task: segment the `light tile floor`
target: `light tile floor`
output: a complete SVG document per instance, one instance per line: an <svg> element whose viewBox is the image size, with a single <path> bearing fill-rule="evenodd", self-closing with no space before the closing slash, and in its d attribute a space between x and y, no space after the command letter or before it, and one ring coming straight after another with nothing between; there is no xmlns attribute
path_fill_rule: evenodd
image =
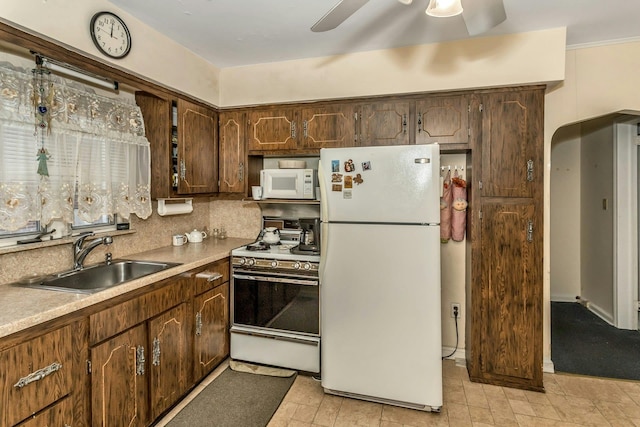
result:
<svg viewBox="0 0 640 427"><path fill-rule="evenodd" d="M448 360L443 362L444 405L441 414L429 413L324 394L319 381L307 376L299 375L271 420L268 427L288 427L319 426L334 427L357 426L396 427L431 426L597 426L640 426L640 382L604 379L564 374L544 374L545 393L534 392L470 382L465 368L455 365L454 361Z"/></svg>

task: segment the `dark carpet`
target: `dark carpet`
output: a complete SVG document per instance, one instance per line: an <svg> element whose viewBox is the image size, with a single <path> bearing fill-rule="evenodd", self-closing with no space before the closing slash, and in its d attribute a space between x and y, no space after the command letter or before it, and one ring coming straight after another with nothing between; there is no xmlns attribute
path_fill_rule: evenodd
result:
<svg viewBox="0 0 640 427"><path fill-rule="evenodd" d="M289 377L278 377L239 372L227 368L168 423L166 427L265 427L277 409L295 379L296 375Z"/></svg>
<svg viewBox="0 0 640 427"><path fill-rule="evenodd" d="M640 332L615 328L578 303L551 302L551 327L552 359L556 371L570 373L610 378L640 380Z"/></svg>

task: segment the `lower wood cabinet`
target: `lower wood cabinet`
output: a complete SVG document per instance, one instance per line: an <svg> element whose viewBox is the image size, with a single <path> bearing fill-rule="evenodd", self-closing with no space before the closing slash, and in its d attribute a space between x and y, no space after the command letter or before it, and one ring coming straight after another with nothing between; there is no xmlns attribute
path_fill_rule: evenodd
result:
<svg viewBox="0 0 640 427"><path fill-rule="evenodd" d="M71 326L66 326L34 338L6 350L0 353L0 379L2 388L0 390L0 426L13 426L30 418L33 423L35 413L38 419L45 420L53 418L67 422L71 425L72 419L67 409L59 414L55 411L47 413L38 413L71 393L73 388L72 379L72 361ZM64 425L62 422L51 425Z"/></svg>
<svg viewBox="0 0 640 427"><path fill-rule="evenodd" d="M91 426L145 426L148 422L148 381L145 350L146 336L146 325L142 324L110 339L101 344L91 348L91 407L92 419Z"/></svg>
<svg viewBox="0 0 640 427"><path fill-rule="evenodd" d="M193 304L195 325L194 327L193 366L194 381L197 382L209 373L229 355L229 278L230 268L228 258L206 266L200 273L194 275L195 287L195 295Z"/></svg>
<svg viewBox="0 0 640 427"><path fill-rule="evenodd" d="M0 339L0 427L91 426L149 426L165 413L199 381L208 374L229 355L229 258L221 260L150 285L147 290L141 289L95 306L95 310L88 309L55 320L38 328Z"/></svg>

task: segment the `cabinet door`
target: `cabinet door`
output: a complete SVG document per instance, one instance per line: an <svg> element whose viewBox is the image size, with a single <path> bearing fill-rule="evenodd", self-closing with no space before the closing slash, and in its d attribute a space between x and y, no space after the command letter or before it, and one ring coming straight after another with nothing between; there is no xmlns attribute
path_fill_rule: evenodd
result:
<svg viewBox="0 0 640 427"><path fill-rule="evenodd" d="M468 96L464 95L457 96L430 96L416 102L416 144L424 144L437 143L441 144L458 143L469 143L469 103Z"/></svg>
<svg viewBox="0 0 640 427"><path fill-rule="evenodd" d="M72 356L71 327L67 326L33 339L0 353L0 380L2 389L0 391L0 425L7 426L16 424L34 413L39 411L71 392L72 388Z"/></svg>
<svg viewBox="0 0 640 427"><path fill-rule="evenodd" d="M483 100L482 161L482 196L515 197L533 197L536 189L542 182L543 95L542 90L522 90L524 91L503 92L486 95Z"/></svg>
<svg viewBox="0 0 640 427"><path fill-rule="evenodd" d="M218 164L217 143L216 139L217 121L216 113L206 108L178 99L178 165L179 171L178 194L192 194L217 192L218 187Z"/></svg>
<svg viewBox="0 0 640 427"><path fill-rule="evenodd" d="M148 326L150 341L148 347L150 349L148 357L151 405L151 419L155 419L181 397L186 390L190 367L188 359L190 352L189 340L190 324L188 320L188 304L184 303L172 309L149 321Z"/></svg>
<svg viewBox="0 0 640 427"><path fill-rule="evenodd" d="M346 104L345 105L327 106L316 106L302 107L301 112L302 133L301 142L302 148L349 147L355 145L357 121L355 115L355 106Z"/></svg>
<svg viewBox="0 0 640 427"><path fill-rule="evenodd" d="M135 96L137 105L140 107L144 120L146 136L150 144L151 166L151 197L155 199L171 197L172 182L171 143L171 102L142 92L137 92Z"/></svg>
<svg viewBox="0 0 640 427"><path fill-rule="evenodd" d="M297 148L298 130L293 109L270 109L268 110L257 110L249 112L249 143L248 147L249 151L291 150Z"/></svg>
<svg viewBox="0 0 640 427"><path fill-rule="evenodd" d="M542 389L542 268L542 222L534 201L523 199L497 199L490 202L482 202L481 237L482 243L481 272L483 303L481 309L481 353L484 375L505 384L517 384L530 389Z"/></svg>
<svg viewBox="0 0 640 427"><path fill-rule="evenodd" d="M64 427L70 427L75 425L73 421L73 407L71 398L69 397L63 399L45 410L32 416L26 421L18 425L17 427L55 427L59 426Z"/></svg>
<svg viewBox="0 0 640 427"><path fill-rule="evenodd" d="M360 122L361 135L359 139L359 145L366 146L382 146L410 144L410 139L409 130L411 126L410 123L410 117L411 103L408 101L399 101L397 102L382 102L363 105L360 110L361 124Z"/></svg>
<svg viewBox="0 0 640 427"><path fill-rule="evenodd" d="M229 355L229 286L228 282L198 296L194 300L195 317L194 366L194 377L196 381L203 377Z"/></svg>
<svg viewBox="0 0 640 427"><path fill-rule="evenodd" d="M221 112L219 116L220 176L220 186L219 191L229 193L245 193L245 175L246 155L245 151L246 137L246 114L241 112Z"/></svg>
<svg viewBox="0 0 640 427"><path fill-rule="evenodd" d="M118 427L125 426L143 426L147 424L148 416L147 389L148 391L147 371L149 363L146 359L151 357L145 346L146 342L146 328L144 324L127 331L91 349L91 359L92 369L91 380L92 426Z"/></svg>

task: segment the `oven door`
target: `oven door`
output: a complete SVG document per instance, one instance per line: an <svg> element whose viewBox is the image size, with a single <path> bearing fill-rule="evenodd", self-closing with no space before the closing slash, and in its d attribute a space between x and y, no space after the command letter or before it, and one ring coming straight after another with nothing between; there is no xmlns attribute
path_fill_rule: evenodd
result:
<svg viewBox="0 0 640 427"><path fill-rule="evenodd" d="M306 277L302 278L264 275L254 272L233 272L231 326L240 326L257 329L315 336L319 336L319 292L318 279Z"/></svg>

